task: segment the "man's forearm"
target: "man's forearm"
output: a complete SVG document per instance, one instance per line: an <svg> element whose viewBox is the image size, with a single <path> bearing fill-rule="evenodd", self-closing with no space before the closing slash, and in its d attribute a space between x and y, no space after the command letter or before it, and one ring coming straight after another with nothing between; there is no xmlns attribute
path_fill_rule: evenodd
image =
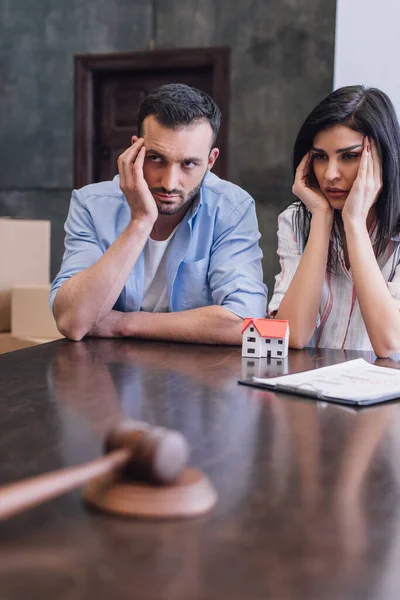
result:
<svg viewBox="0 0 400 600"><path fill-rule="evenodd" d="M152 227L151 222L144 222L132 221L124 231L95 264L72 277L61 286L56 295L53 308L55 318L60 331L72 339L80 339L90 331L110 313L124 286L150 234Z"/></svg>
<svg viewBox="0 0 400 600"><path fill-rule="evenodd" d="M232 312L220 306L209 306L185 311L166 313L152 313L142 312L120 313L113 310L103 321L90 331L88 335L99 337L131 337L152 340L192 343L240 345L242 340L241 331L243 320Z"/></svg>

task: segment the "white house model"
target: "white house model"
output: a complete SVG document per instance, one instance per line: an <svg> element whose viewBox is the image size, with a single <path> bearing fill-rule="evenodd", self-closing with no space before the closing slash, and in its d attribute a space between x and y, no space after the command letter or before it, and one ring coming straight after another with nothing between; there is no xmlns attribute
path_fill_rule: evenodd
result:
<svg viewBox="0 0 400 600"><path fill-rule="evenodd" d="M242 357L271 358L283 358L287 356L288 352L289 330L289 324L287 320L282 320L258 318L246 318L242 330Z"/></svg>

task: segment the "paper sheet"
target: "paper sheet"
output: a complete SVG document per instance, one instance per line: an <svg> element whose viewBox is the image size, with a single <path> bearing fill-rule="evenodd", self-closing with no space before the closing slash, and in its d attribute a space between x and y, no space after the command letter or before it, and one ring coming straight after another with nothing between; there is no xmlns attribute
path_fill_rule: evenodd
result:
<svg viewBox="0 0 400 600"><path fill-rule="evenodd" d="M300 373L266 379L253 377L254 381L272 386L288 386L292 388L299 388L304 391L308 390L313 393L330 398L334 398L357 401L378 399L388 397L400 397L400 370L372 365L361 358L342 363Z"/></svg>

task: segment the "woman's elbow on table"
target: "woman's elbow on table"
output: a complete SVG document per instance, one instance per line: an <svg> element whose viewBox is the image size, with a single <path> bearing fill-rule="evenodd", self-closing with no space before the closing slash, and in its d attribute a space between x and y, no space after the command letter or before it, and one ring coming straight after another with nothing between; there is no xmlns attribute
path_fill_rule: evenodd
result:
<svg viewBox="0 0 400 600"><path fill-rule="evenodd" d="M302 350L306 346L307 342L298 338L293 338L295 337L290 336L289 341L289 347L292 349Z"/></svg>
<svg viewBox="0 0 400 600"><path fill-rule="evenodd" d="M289 342L289 348L301 350L306 346L307 346L313 334L310 335L306 332L302 331L298 331L295 327L294 329L290 328ZM290 327L290 323L289 326Z"/></svg>
<svg viewBox="0 0 400 600"><path fill-rule="evenodd" d="M378 358L388 358L394 354L400 352L400 338L390 339L383 341L385 342L372 343L374 353L375 353Z"/></svg>

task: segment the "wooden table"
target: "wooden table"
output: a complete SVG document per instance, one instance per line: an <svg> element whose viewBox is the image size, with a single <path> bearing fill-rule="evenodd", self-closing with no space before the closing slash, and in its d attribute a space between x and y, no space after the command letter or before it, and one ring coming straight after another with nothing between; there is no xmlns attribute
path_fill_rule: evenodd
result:
<svg viewBox="0 0 400 600"><path fill-rule="evenodd" d="M206 471L219 493L219 502L211 514L193 520L164 522L137 522L91 512L83 506L79 489L0 525L0 599L46 599L237 600L391 600L400 598L400 404L393 403L359 411L237 385L237 380L254 372L267 375L310 369L362 356L374 360L368 353L321 350L293 351L279 366L276 361L242 359L238 348L139 342L124 340L88 340L76 344L64 340L0 356L0 483L4 483L91 459L101 453L103 434L124 415L179 429L186 434L192 449L191 464ZM376 362L397 367L396 360Z"/></svg>

